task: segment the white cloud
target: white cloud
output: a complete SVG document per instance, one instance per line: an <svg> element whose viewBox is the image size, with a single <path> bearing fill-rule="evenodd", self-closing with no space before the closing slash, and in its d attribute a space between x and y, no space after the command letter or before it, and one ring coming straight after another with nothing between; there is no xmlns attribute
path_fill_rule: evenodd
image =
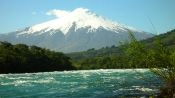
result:
<svg viewBox="0 0 175 98"><path fill-rule="evenodd" d="M61 10L54 9L45 13L47 14L45 15L51 15L55 16L59 18L65 16L67 16L70 12L69 11Z"/></svg>

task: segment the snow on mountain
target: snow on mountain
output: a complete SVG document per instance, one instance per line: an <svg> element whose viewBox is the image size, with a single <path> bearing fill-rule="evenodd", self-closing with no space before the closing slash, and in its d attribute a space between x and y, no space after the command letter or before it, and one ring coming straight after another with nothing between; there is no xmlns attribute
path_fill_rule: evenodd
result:
<svg viewBox="0 0 175 98"><path fill-rule="evenodd" d="M24 34L30 34L41 31L47 32L51 30L59 30L65 35L67 34L71 27L75 24L76 24L75 31L78 29L83 28L89 27L88 31L92 31L96 30L101 27L105 28L104 29L112 31L117 32L121 30L125 31L128 29L126 28L131 29L130 27L127 27L123 25L113 22L100 16L99 16L92 12L87 9L82 8L78 8L76 9L70 13L63 17L46 22L39 24L33 26L28 29L30 30L23 32L22 32L17 35Z"/></svg>
<svg viewBox="0 0 175 98"><path fill-rule="evenodd" d="M132 27L127 26L114 22L96 14L87 9L82 8L78 8L73 11L68 13L65 13L60 17L50 21L35 25L20 31L14 32L4 35L0 35L0 40L3 40L11 42L16 44L17 43L23 43L31 45L36 45L54 50L58 51L67 52L83 51L91 48L95 48L97 49L103 47L115 45L119 45L119 42L123 41L128 40L128 30L133 32L135 36L139 39L144 39L153 36L153 35L142 32L132 28Z"/></svg>

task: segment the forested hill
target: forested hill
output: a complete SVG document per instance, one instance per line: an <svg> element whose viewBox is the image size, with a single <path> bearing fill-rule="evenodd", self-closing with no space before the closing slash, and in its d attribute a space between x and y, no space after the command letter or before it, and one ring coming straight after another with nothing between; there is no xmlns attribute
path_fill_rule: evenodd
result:
<svg viewBox="0 0 175 98"><path fill-rule="evenodd" d="M159 39L160 39L165 46L172 49L175 49L175 29L173 30L172 30L166 33L155 36L151 38L149 38L145 40L143 40L144 43L150 45L151 45L155 42L153 41L158 38Z"/></svg>
<svg viewBox="0 0 175 98"><path fill-rule="evenodd" d="M89 58L96 57L111 56L118 55L122 54L122 48L121 46L117 47L115 46L111 46L113 47L105 47L97 50L93 49L89 49L89 50L82 52L78 52L72 53L66 54L73 59L78 60ZM150 46L154 43L155 39L159 38L166 47L170 48L175 49L175 29L173 30L172 30L166 33L155 36L151 38L145 39L147 40L142 40L146 45Z"/></svg>
<svg viewBox="0 0 175 98"><path fill-rule="evenodd" d="M155 58L158 62L159 60L155 57L159 57L159 54L162 54L158 52L160 48L163 48L171 53L175 48L175 30L172 30L172 31L156 36L155 37L140 41L132 42L136 40L135 39L134 34L133 36L131 32L131 43L130 44L126 42L126 44L122 44L121 46L117 47L115 46L102 48L98 50L92 49L86 50L88 51L73 53L67 54L68 56L72 58L72 62L74 66L78 69L104 69L123 68L136 68L135 64L136 65L138 65L137 68L146 68L148 67L140 62L139 61L141 58L138 56L137 60L133 60L133 62L137 62L138 61L140 63L135 63L132 65L130 64L132 59L135 57L131 57L133 56L136 56L136 58L138 54L146 53L146 52L150 54L149 56L153 54L151 53L156 54L152 57ZM134 52L130 58L129 54L130 52ZM143 51L142 52L139 50L143 49ZM166 55L169 56L168 52ZM167 60L166 62L168 62ZM135 45L137 46L134 46ZM129 53L128 52L129 50Z"/></svg>
<svg viewBox="0 0 175 98"><path fill-rule="evenodd" d="M121 47L111 46L113 47L106 47L96 50L93 48L86 51L81 52L77 52L65 54L75 60L79 60L89 58L95 57L99 57L108 56L117 55L121 54Z"/></svg>
<svg viewBox="0 0 175 98"><path fill-rule="evenodd" d="M70 70L74 69L74 68L69 60L70 58L59 52L55 52L45 49L35 46L29 46L22 44L13 45L7 42L0 42L0 73L19 73L36 72L55 71Z"/></svg>

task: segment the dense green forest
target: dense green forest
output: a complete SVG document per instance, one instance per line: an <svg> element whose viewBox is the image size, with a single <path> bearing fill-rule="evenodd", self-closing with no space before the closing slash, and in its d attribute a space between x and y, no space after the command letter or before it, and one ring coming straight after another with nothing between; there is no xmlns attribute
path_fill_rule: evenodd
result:
<svg viewBox="0 0 175 98"><path fill-rule="evenodd" d="M128 59L129 60L133 58L128 58L128 53L126 52L128 48L129 44L129 42L125 42L121 43L121 46L117 47L116 46L106 47L96 50L94 49L90 49L86 51L82 52L78 52L72 53L66 55L72 58L73 65L77 67L79 69L98 69L102 68L103 69L120 68L145 68L149 67L141 63L139 64L141 65L134 66L136 65L127 64L129 63ZM171 51L175 49L175 30L173 30L166 33L144 40L140 41L145 47L145 49L151 49L156 52L161 45L163 47L169 50L166 51ZM139 50L138 52L136 51L135 55L139 53ZM134 37L130 39L132 40ZM159 43L158 41L157 39L159 39ZM158 54L157 52L157 56L159 56Z"/></svg>
<svg viewBox="0 0 175 98"><path fill-rule="evenodd" d="M45 49L35 46L29 46L22 44L13 45L7 42L0 42L0 73L17 73L36 72L53 71L70 70L75 69L72 65L70 61L70 58L59 52L55 52Z"/></svg>

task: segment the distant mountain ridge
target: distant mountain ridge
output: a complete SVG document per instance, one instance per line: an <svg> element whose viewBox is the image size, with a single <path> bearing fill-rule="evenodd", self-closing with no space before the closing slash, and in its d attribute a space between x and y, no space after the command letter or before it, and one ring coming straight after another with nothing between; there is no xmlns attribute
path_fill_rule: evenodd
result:
<svg viewBox="0 0 175 98"><path fill-rule="evenodd" d="M128 40L128 31L129 31L133 32L137 39L145 39L153 36L152 34L144 33L146 32L136 30L131 27L127 26L111 21L96 14L87 9L82 8L78 8L73 11L68 14L68 15L46 22L39 24L26 28L23 30L0 35L0 40L3 41L7 41L13 43L13 44L22 43L30 45L35 45L53 50L64 52L74 52L83 51L92 48L98 49L104 47L108 46L117 45L122 41Z"/></svg>
<svg viewBox="0 0 175 98"><path fill-rule="evenodd" d="M84 59L96 57L103 57L107 56L108 57L118 55L123 55L123 50L121 46L113 46L109 47L104 47L100 49L94 50L96 49L90 49L86 51L81 52L69 53L66 55L68 56L75 60L79 60ZM175 29L170 31L169 31L166 33L161 34L144 40L141 40L143 43L149 47L152 47L154 43L154 42L157 38L161 40L161 41L164 45L165 47L173 50L174 48L175 50Z"/></svg>

